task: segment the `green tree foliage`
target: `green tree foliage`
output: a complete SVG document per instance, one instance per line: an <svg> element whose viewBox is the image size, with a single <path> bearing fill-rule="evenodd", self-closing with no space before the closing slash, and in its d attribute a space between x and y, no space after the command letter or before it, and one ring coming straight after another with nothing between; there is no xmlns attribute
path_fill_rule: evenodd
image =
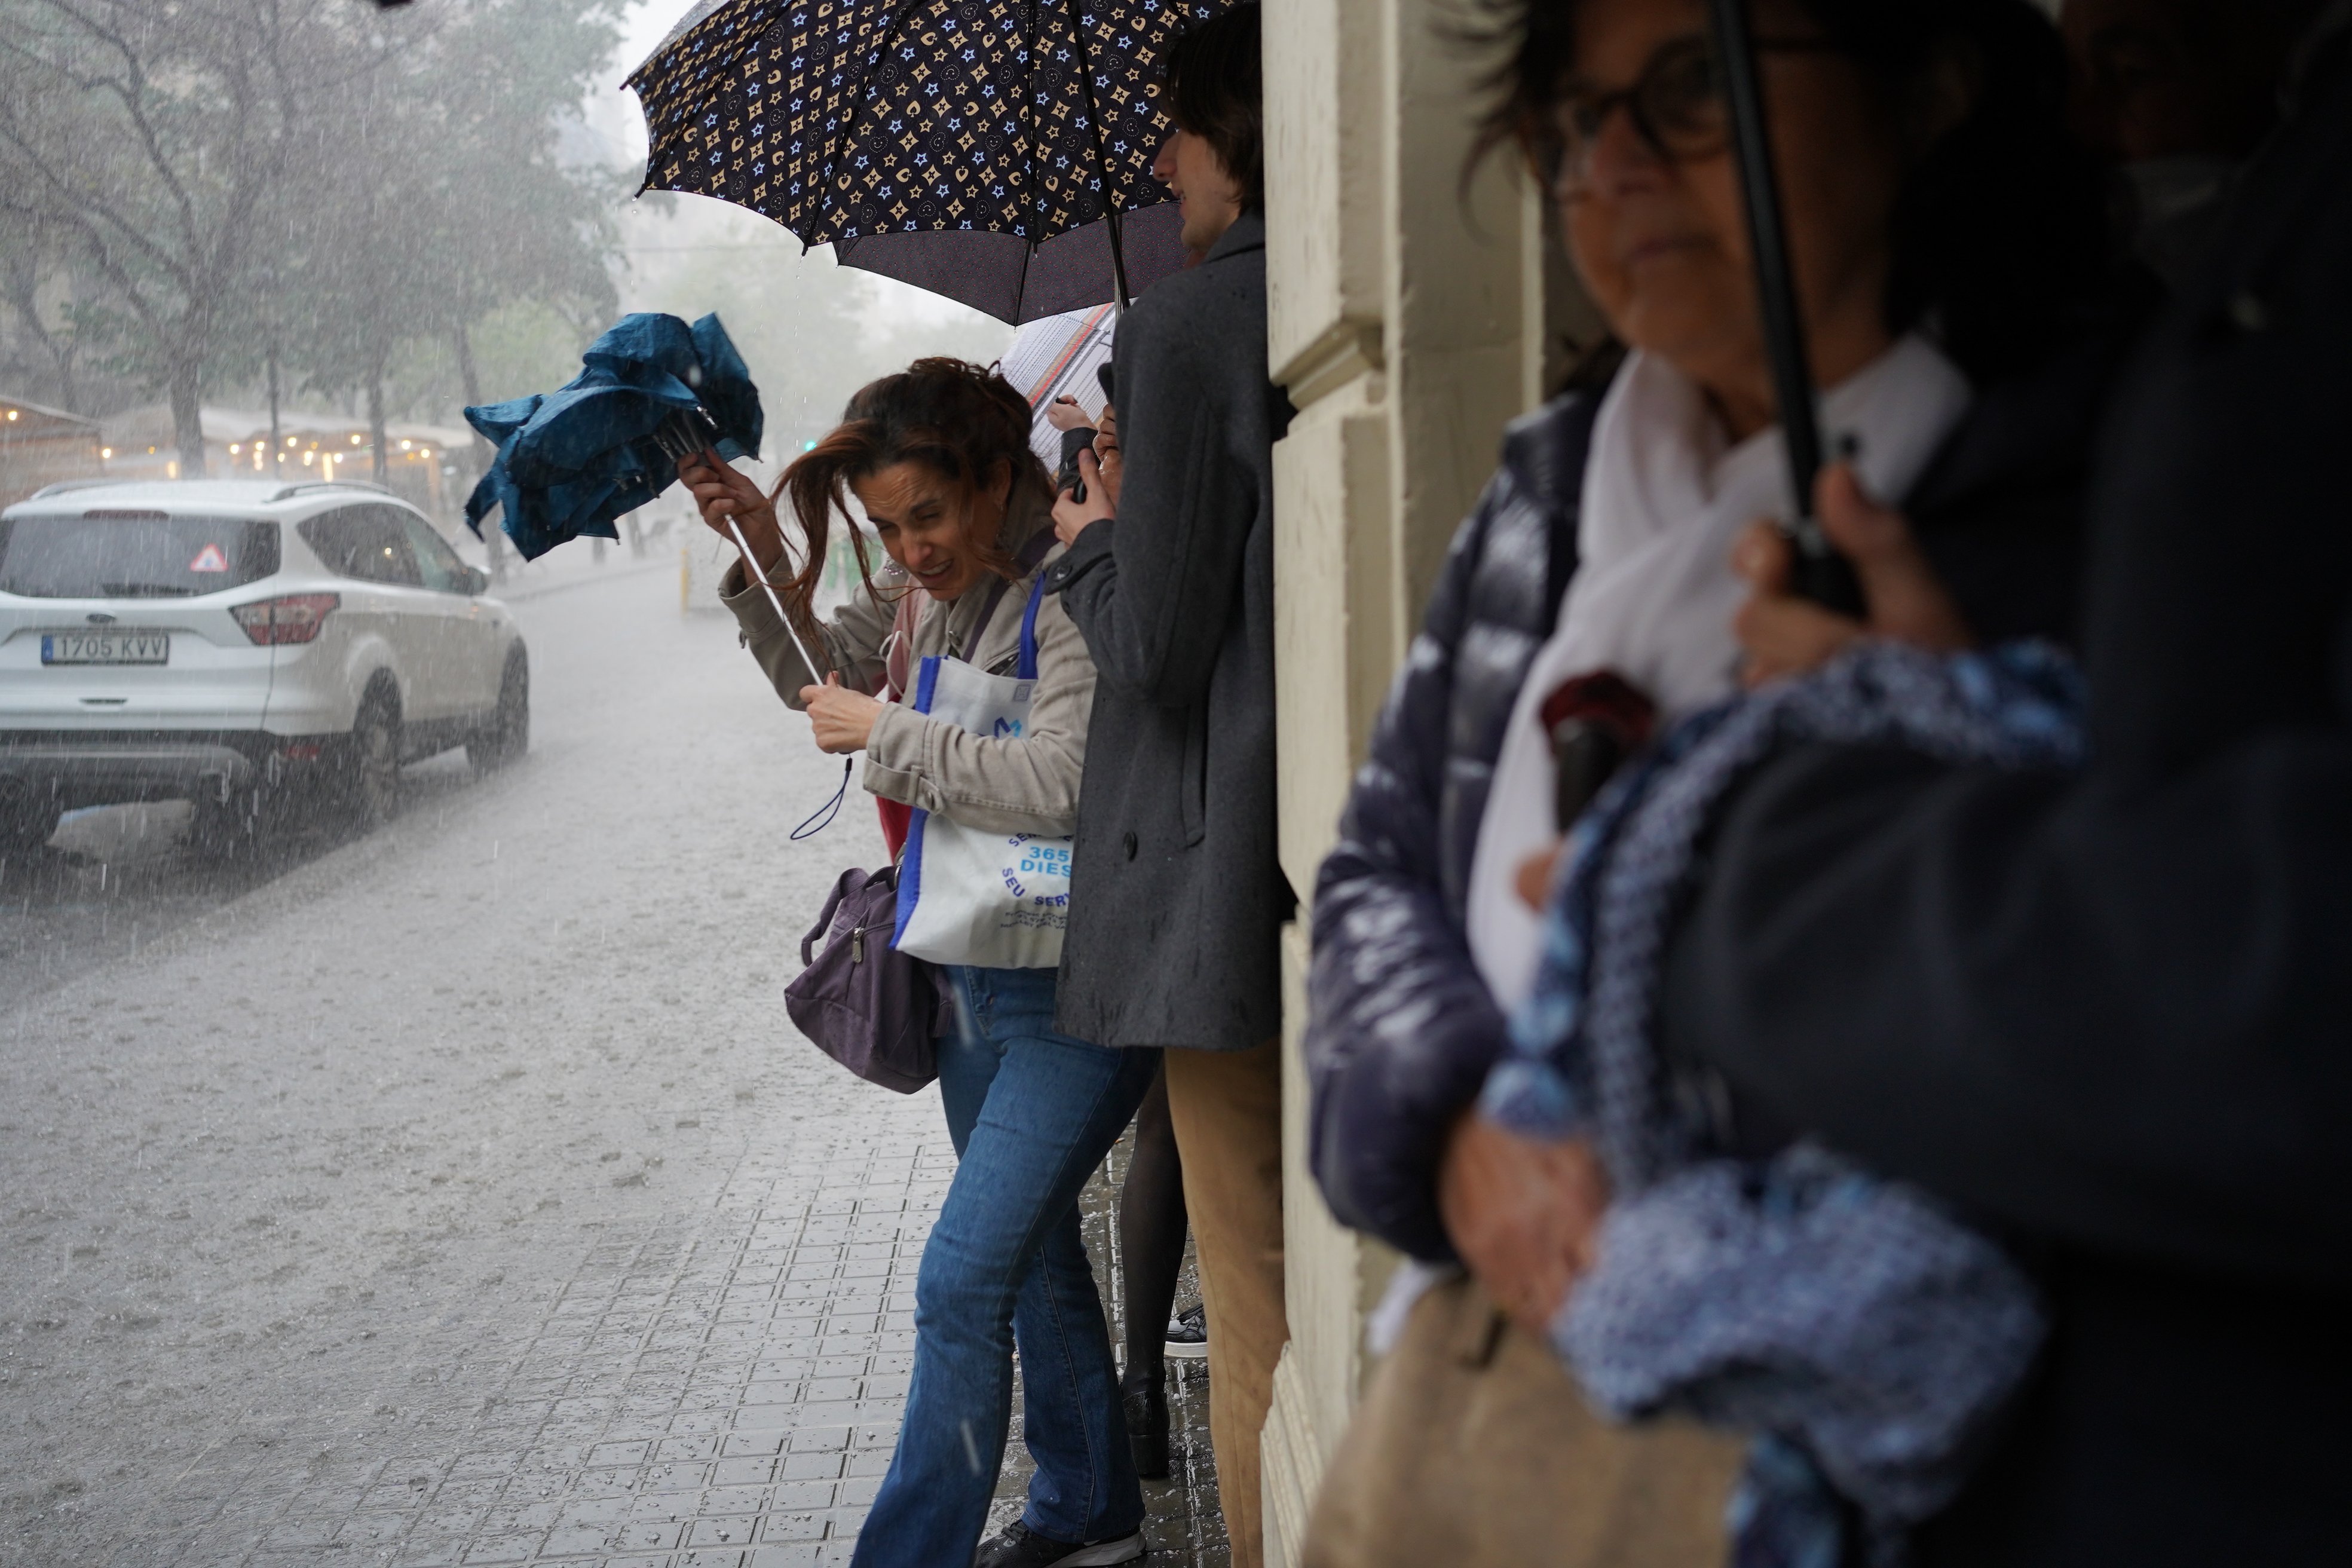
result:
<svg viewBox="0 0 2352 1568"><path fill-rule="evenodd" d="M45 236L69 239L78 264L100 288L77 313L77 327L112 341L138 377L168 392L183 455L201 472L198 392L221 327L223 308L238 286L253 250L257 218L293 157L308 97L341 63L318 47L334 29L320 16L331 0L0 0L0 215Z"/></svg>
<svg viewBox="0 0 2352 1568"><path fill-rule="evenodd" d="M198 406L205 384L250 379L274 353L316 389L361 395L380 426L391 368L427 341L467 364L467 333L490 314L533 300L584 321L612 310L614 173L563 158L563 139L587 82L608 66L619 0L436 0L385 14L351 0L0 0L0 220L22 237L0 255L0 280L19 328L62 366L93 345L111 370L169 396L185 473L203 471Z"/></svg>
<svg viewBox="0 0 2352 1568"><path fill-rule="evenodd" d="M404 345L425 341L448 346L467 402L481 401L470 336L492 314L519 304L542 304L577 324L608 321L616 306L606 262L616 246L612 211L623 192L612 171L565 162L561 142L588 79L604 65L615 43L614 5L606 0L497 0L426 15L429 26L344 99L336 157L349 168L299 220L296 248L317 260L306 295L319 302L293 357L316 389L358 393L373 424L381 478L387 379Z"/></svg>

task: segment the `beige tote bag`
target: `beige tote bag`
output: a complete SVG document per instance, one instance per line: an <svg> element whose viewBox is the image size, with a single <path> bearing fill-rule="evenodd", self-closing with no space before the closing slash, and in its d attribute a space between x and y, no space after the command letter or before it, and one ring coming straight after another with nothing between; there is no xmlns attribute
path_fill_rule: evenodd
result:
<svg viewBox="0 0 2352 1568"><path fill-rule="evenodd" d="M1399 1348L1375 1369L1363 1400L1328 1468L1309 1521L1302 1568L1721 1568L1727 1560L1726 1507L1745 1457L1744 1441L1682 1420L1617 1426L1592 1413L1549 1346L1519 1331L1473 1280L1459 1279L1433 1290L1416 1304Z"/></svg>

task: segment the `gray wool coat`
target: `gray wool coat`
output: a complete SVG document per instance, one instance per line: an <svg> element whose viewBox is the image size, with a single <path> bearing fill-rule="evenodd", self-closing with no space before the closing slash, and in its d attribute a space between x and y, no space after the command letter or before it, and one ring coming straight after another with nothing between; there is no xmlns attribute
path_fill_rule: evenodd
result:
<svg viewBox="0 0 2352 1568"><path fill-rule="evenodd" d="M1296 904L1276 857L1272 444L1287 426L1288 401L1267 379L1264 218L1252 213L1234 223L1198 267L1162 279L1128 310L1117 331L1114 364L1124 472L1118 518L1093 524L1048 572L1048 584L1083 635L1098 670L1073 864L1072 916L1058 978L1058 1028L1108 1046L1244 1049L1273 1039L1280 1026L1279 929Z"/></svg>

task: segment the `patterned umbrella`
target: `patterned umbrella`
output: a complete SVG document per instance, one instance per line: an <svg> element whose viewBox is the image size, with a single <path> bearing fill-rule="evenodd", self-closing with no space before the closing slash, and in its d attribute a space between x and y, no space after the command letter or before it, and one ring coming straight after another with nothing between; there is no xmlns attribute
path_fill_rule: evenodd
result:
<svg viewBox="0 0 2352 1568"><path fill-rule="evenodd" d="M1171 223L1122 218L1169 200L1149 168L1168 127L1156 100L1156 59L1178 29L1219 12L1232 0L703 0L628 79L645 105L651 142L645 188L711 195L763 214L811 245L833 244L841 261L904 279L1017 323L1128 292L1183 263Z"/></svg>

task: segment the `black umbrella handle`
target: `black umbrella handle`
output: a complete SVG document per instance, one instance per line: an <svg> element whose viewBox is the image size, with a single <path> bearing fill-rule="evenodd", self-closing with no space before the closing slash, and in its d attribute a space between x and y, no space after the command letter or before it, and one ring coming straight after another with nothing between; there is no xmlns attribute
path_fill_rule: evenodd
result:
<svg viewBox="0 0 2352 1568"><path fill-rule="evenodd" d="M1131 302L1129 289L1124 262L1119 210L1114 207L1108 211L1107 230L1111 256L1117 310L1122 314Z"/></svg>
<svg viewBox="0 0 2352 1568"><path fill-rule="evenodd" d="M1795 552L1790 583L1799 595L1838 613L1860 619L1866 609L1852 563L1832 546L1815 514L1812 497L1822 461L1822 436L1765 114L1755 43L1748 24L1747 0L1708 0L1732 124L1733 138L1779 417L1784 437L1792 496L1791 521L1782 526Z"/></svg>

